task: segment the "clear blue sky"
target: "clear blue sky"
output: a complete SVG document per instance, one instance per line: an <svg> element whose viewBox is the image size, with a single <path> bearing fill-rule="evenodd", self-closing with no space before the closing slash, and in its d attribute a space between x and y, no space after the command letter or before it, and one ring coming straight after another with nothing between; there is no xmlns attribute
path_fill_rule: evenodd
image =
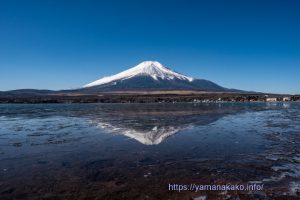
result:
<svg viewBox="0 0 300 200"><path fill-rule="evenodd" d="M173 0L141 0L137 1L127 0L114 1L110 0L105 1L47 0L40 1L20 0L0 0L0 90L7 90L25 88L50 89L66 89L78 87L106 75L111 75L135 65L144 60L156 60L177 71L190 76L211 80L225 87L266 92L287 93L300 93L300 1L284 0L280 1L272 0L241 0L237 1L225 0L219 1L183 0L179 1Z"/></svg>

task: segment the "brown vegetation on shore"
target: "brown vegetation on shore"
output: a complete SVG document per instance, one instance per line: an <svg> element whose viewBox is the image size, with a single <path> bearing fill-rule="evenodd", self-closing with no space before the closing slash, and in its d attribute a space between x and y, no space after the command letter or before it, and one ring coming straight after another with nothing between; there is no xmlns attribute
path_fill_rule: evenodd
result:
<svg viewBox="0 0 300 200"><path fill-rule="evenodd" d="M260 93L252 93L254 94L246 93L218 93L187 91L158 91L154 92L145 92L107 93L103 93L96 95L67 93L63 94L39 95L26 95L0 96L0 103L164 103L187 102L192 102L196 103L205 102L244 102L267 101L267 98L271 97L276 99L276 101L283 101L285 96L283 95L268 95ZM300 96L298 95L293 96L289 95L290 101L300 101Z"/></svg>

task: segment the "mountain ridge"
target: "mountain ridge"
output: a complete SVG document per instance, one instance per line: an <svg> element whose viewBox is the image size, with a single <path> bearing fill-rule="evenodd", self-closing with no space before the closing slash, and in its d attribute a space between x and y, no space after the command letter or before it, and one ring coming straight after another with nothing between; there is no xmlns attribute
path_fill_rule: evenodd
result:
<svg viewBox="0 0 300 200"><path fill-rule="evenodd" d="M96 95L104 93L112 93L125 94L130 91L130 93L156 92L161 92L161 94L171 91L184 91L207 92L223 92L244 93L248 91L226 88L208 80L195 78L176 72L156 61L144 61L133 67L111 76L101 78L76 89L60 90L54 91L56 90L38 89L24 89L5 91L0 91L1 96L28 96L51 95Z"/></svg>

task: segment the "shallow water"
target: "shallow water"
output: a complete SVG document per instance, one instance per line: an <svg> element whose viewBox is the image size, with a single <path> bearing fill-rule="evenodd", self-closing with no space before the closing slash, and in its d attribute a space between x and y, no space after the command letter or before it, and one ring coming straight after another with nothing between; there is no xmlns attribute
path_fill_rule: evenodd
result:
<svg viewBox="0 0 300 200"><path fill-rule="evenodd" d="M231 199L235 198L246 199L296 199L300 197L300 103L213 103L205 104L178 103L174 104L43 104L27 105L5 104L0 105L0 199L150 199L189 199L193 198L212 199ZM264 184L264 191L231 192L211 191L168 191L168 183L179 184L240 184L255 183Z"/></svg>

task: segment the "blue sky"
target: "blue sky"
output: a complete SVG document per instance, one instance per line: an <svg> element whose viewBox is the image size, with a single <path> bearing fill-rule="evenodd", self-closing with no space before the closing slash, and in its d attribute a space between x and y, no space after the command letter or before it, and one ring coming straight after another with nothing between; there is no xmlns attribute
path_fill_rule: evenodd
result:
<svg viewBox="0 0 300 200"><path fill-rule="evenodd" d="M162 0L92 1L86 0L79 1L47 0L43 1L3 0L0 3L0 90L7 90L25 88L50 89L66 89L78 87L106 75L111 75L133 66L145 60L156 60L177 71L190 76L211 80L225 87L266 92L285 93L300 93L300 1L295 0L269 1L242 0L238 1L226 0L219 1L183 0Z"/></svg>

